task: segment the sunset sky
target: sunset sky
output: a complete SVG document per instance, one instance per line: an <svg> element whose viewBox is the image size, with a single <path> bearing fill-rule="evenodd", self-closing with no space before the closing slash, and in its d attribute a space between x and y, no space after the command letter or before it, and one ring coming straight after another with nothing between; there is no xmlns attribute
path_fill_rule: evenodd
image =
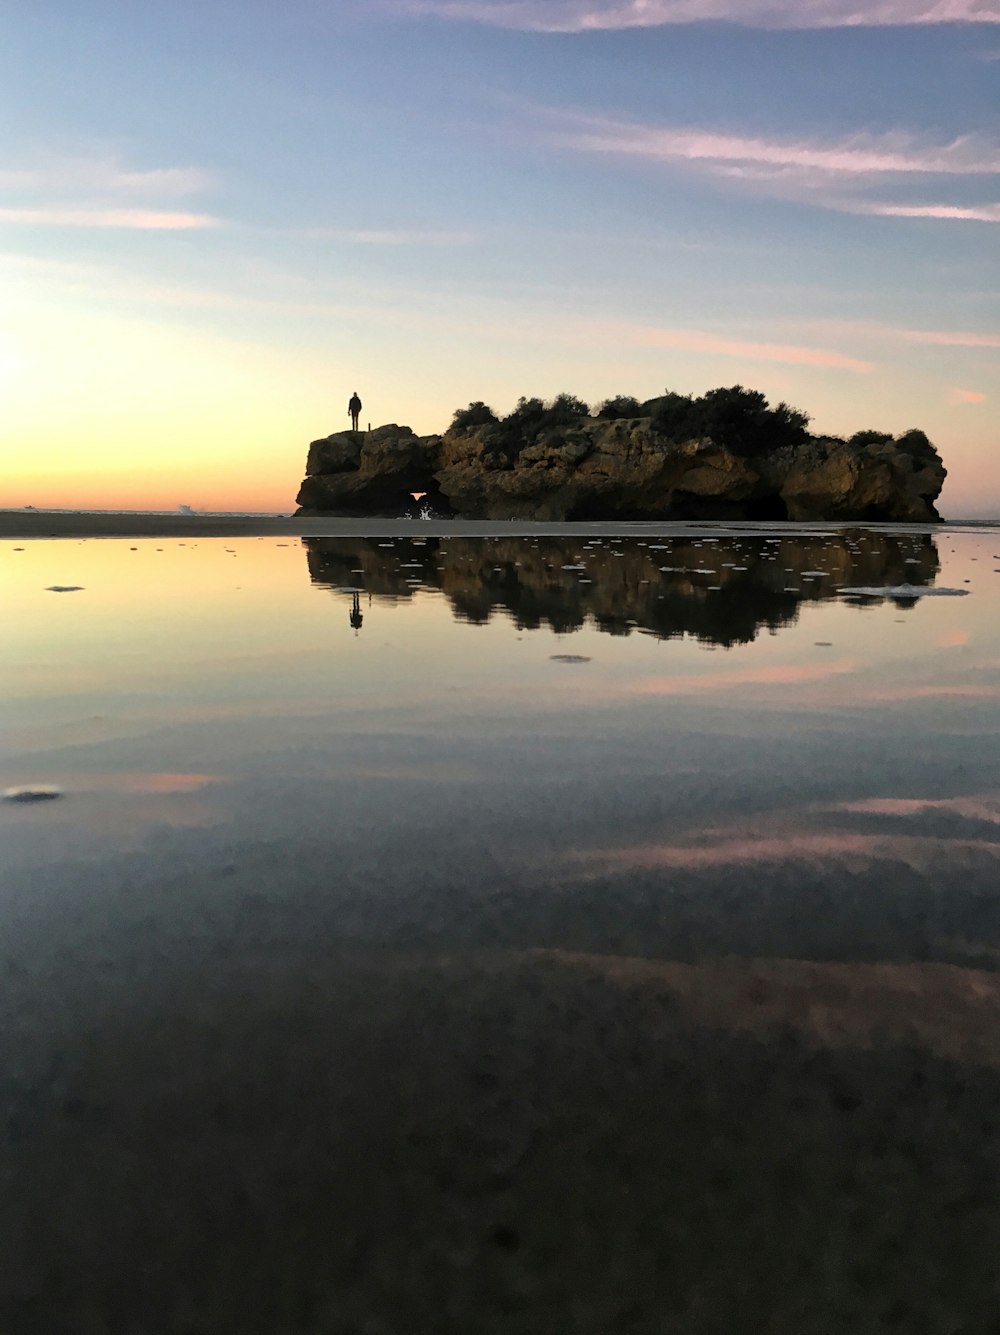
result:
<svg viewBox="0 0 1000 1335"><path fill-rule="evenodd" d="M809 411L815 431L924 428L951 470L941 506L946 517L1000 517L1000 313L1000 0L282 0L37 0L0 6L0 506L290 511L311 439L345 428L351 391L364 399L363 423L406 422L422 433L445 428L455 408L480 398L507 412L519 396L572 392L588 400L744 383Z"/></svg>

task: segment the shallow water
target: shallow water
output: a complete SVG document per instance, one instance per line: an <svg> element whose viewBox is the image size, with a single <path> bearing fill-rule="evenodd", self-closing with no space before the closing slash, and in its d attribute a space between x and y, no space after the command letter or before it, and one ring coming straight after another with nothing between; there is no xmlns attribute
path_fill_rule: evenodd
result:
<svg viewBox="0 0 1000 1335"><path fill-rule="evenodd" d="M525 539L92 541L3 544L8 636L1 786L60 786L61 802L1 808L8 885L29 886L36 909L77 906L126 877L135 895L194 872L205 907L243 887L293 894L330 876L331 927L348 934L516 940L520 943L600 946L610 931L643 945L648 923L619 922L600 897L642 884L645 900L690 892L695 916L710 912L719 889L743 895L752 923L684 945L744 951L778 885L833 900L824 941L818 923L768 922L778 953L892 957L957 949L915 942L903 921L891 939L835 924L842 879L871 886L880 916L887 895L960 882L960 900L994 880L1000 835L1000 764L996 744L1000 653L1000 534L991 531L729 535L709 529L700 537ZM969 949L978 948L980 923L968 924Z"/></svg>
<svg viewBox="0 0 1000 1335"><path fill-rule="evenodd" d="M0 788L61 791L58 800L0 802L0 903L10 1144L3 1219L20 1241L4 1330L760 1330L904 1329L911 1302L925 1331L994 1329L1000 980L1000 531L738 532L711 527L672 537L35 540L0 543L6 633ZM750 1211L765 1250L723 1282L703 1268ZM954 1205L955 1257L938 1270L937 1216ZM884 1254L883 1200L893 1199L909 1240ZM300 1272L303 1253L336 1270L335 1292ZM137 1247L147 1266L130 1297L120 1283ZM662 1150L677 1213L646 1160ZM691 1300L686 1324L660 1324L679 1293ZM796 1172L775 1169L787 1143L799 1145ZM331 1118L342 1128L342 1158L329 1147ZM830 1218L845 1230L828 1254ZM272 1230L285 1222L289 1262Z"/></svg>

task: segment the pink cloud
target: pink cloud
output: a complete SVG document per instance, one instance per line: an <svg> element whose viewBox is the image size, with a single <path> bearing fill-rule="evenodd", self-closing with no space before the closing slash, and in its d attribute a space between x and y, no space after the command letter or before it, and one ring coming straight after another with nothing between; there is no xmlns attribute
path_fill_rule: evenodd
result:
<svg viewBox="0 0 1000 1335"><path fill-rule="evenodd" d="M971 404L975 405L980 404L986 401L986 394L957 387L952 390L950 398L952 403L961 404Z"/></svg>
<svg viewBox="0 0 1000 1335"><path fill-rule="evenodd" d="M0 208L0 222L49 226L146 230L192 230L210 228L220 225L220 220L207 215L126 208L96 209L44 208Z"/></svg>
<svg viewBox="0 0 1000 1335"><path fill-rule="evenodd" d="M898 333L904 338L910 341L941 346L980 348L1000 348L1000 333L920 330L902 330Z"/></svg>
<svg viewBox="0 0 1000 1335"><path fill-rule="evenodd" d="M731 174L775 175L794 171L837 177L879 174L985 174L1000 171L1000 152L996 145L973 135L962 136L944 144L924 144L907 135L856 135L838 142L774 140L702 129L683 128L576 115L568 119L567 128L556 136L558 142L583 150L649 158L654 160L708 164L713 169Z"/></svg>
<svg viewBox="0 0 1000 1335"><path fill-rule="evenodd" d="M938 204L910 206L886 203L867 204L860 201L843 205L844 211L865 215L900 218L993 222L1000 222L1000 203L976 206L958 206Z"/></svg>
<svg viewBox="0 0 1000 1335"><path fill-rule="evenodd" d="M799 345L741 340L721 337L693 330L660 328L652 326L609 325L605 327L610 334L636 346L681 349L752 360L843 369L862 374L870 372L874 364L827 349Z"/></svg>
<svg viewBox="0 0 1000 1335"><path fill-rule="evenodd" d="M400 7L412 13L421 13L531 31L574 33L715 21L770 28L812 28L1000 22L1000 14L988 0L811 0L807 5L799 0L397 0Z"/></svg>

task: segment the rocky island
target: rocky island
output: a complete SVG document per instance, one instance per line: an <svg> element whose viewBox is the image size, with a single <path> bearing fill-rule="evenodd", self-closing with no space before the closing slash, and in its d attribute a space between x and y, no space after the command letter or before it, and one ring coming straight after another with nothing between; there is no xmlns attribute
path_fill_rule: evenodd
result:
<svg viewBox="0 0 1000 1335"><path fill-rule="evenodd" d="M947 473L936 449L920 429L897 435L861 430L849 439L809 434L807 416L783 403L772 409L763 395L736 385L695 398L670 393L642 403L626 397L609 400L592 413L582 401L564 393L549 403L525 398L503 420L482 402L458 411L444 435L417 436L409 427L390 424L365 433L341 432L311 442L304 479L297 498L298 515L401 515L419 492L436 514L495 520L835 520L933 522L940 518L934 506Z"/></svg>

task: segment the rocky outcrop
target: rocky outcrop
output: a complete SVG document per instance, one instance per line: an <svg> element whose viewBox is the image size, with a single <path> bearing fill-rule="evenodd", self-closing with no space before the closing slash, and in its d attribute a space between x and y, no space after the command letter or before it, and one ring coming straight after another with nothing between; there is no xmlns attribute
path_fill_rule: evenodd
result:
<svg viewBox="0 0 1000 1335"><path fill-rule="evenodd" d="M424 492L435 511L483 519L743 519L935 521L939 518L934 505L947 473L934 448L906 438L861 444L811 436L801 444L745 457L707 438L673 443L656 434L649 418L602 420L583 417L569 426L548 430L529 442L513 441L496 424L448 431L444 436L417 437L408 427L389 425L368 433L337 433L310 445L306 477L298 496L299 514L402 514L413 492Z"/></svg>
<svg viewBox="0 0 1000 1335"><path fill-rule="evenodd" d="M313 442L309 448L306 472L297 500L299 513L380 514L399 515L414 491L438 493L433 477L441 437L417 437L410 427L389 424L367 433L341 432Z"/></svg>

